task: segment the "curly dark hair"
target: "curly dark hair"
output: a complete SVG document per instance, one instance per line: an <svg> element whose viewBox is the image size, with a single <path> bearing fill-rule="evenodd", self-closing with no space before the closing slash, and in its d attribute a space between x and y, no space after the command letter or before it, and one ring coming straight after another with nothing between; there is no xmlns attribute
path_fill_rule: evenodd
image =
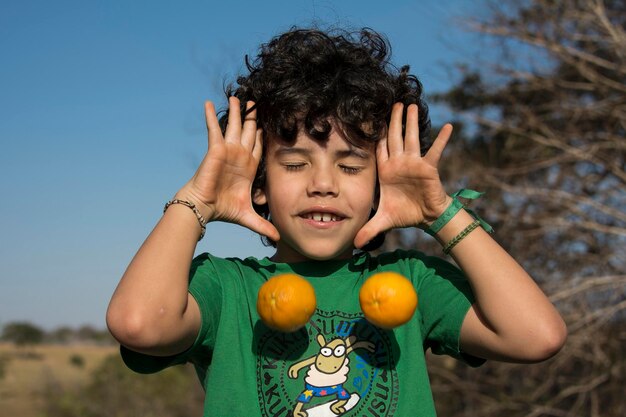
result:
<svg viewBox="0 0 626 417"><path fill-rule="evenodd" d="M294 27L261 46L255 59L251 61L247 55L245 61L249 74L237 77L237 86L228 85L225 90L226 96L236 96L241 102L243 118L247 101L255 101L258 127L263 129L265 139L269 136L278 137L287 142L294 141L299 131L303 130L315 140L326 141L333 128L331 120L339 126L348 141L355 146L362 147L369 142L376 142L384 135L390 119L392 106L395 102L402 102L407 108L409 104L417 104L419 111L419 129L423 154L429 147L430 120L427 106L422 97L422 85L416 77L410 74L408 64L398 69L390 63L391 50L388 40L382 35L368 28L357 31L306 29ZM263 157L253 183L253 191L265 185L265 166ZM381 246L385 238L383 233L362 249L370 251ZM254 205L255 210L267 219L270 211L267 206ZM227 109L219 119L223 131L226 127L228 113ZM275 246L275 242L264 239L264 243Z"/></svg>

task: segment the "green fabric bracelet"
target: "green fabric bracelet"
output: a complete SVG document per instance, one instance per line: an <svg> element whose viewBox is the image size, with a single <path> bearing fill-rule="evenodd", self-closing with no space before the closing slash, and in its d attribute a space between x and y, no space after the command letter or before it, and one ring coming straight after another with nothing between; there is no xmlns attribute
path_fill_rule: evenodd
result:
<svg viewBox="0 0 626 417"><path fill-rule="evenodd" d="M424 230L430 235L435 236L458 212L465 206L455 197L453 197L453 201L447 208L442 215L433 222L430 227Z"/></svg>
<svg viewBox="0 0 626 417"><path fill-rule="evenodd" d="M424 230L430 235L434 236L463 208L476 220L478 220L481 227L489 233L493 233L493 228L473 211L467 208L459 201L458 197L473 200L481 197L484 193L475 191L470 189L462 189L452 194L453 201L439 218L437 218L430 227Z"/></svg>

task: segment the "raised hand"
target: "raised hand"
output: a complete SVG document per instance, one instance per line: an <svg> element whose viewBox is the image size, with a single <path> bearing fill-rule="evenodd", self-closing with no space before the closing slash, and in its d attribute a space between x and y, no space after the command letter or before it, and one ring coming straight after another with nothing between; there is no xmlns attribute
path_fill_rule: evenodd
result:
<svg viewBox="0 0 626 417"><path fill-rule="evenodd" d="M379 141L376 152L380 193L380 198L376 213L361 229L353 240L356 247L362 247L379 233L390 229L415 226L426 227L444 212L452 200L446 193L440 179L438 168L439 161L452 132L452 126L448 124L444 125L429 151L422 157L420 153L420 144L417 105L411 104L407 110L405 137L402 137L402 125L403 105L397 102L393 108L387 136Z"/></svg>
<svg viewBox="0 0 626 417"><path fill-rule="evenodd" d="M239 100L233 96L229 100L229 110L228 123L225 134L222 134L213 104L208 101L204 104L208 133L208 150L197 171L187 184L176 194L177 198L191 200L198 208L208 221L222 221L239 224L276 241L280 238L278 232L272 224L257 214L252 207L251 192L252 184L262 153L262 130L257 128L256 110L248 113L242 124ZM249 101L246 105L248 109L255 104Z"/></svg>

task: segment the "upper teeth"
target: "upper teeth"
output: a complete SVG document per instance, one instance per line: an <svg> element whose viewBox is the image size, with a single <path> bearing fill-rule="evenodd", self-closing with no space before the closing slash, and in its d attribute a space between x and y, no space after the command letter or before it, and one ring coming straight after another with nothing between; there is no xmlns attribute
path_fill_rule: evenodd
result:
<svg viewBox="0 0 626 417"><path fill-rule="evenodd" d="M323 222L336 221L339 219L336 215L328 213L308 213L307 217L314 220L315 221L321 221Z"/></svg>

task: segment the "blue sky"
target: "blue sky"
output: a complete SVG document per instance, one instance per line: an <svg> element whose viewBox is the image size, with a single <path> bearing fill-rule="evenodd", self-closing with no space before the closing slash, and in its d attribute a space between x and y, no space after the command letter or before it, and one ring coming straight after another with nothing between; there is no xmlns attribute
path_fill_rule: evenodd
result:
<svg viewBox="0 0 626 417"><path fill-rule="evenodd" d="M26 320L49 329L62 325L78 326L84 324L103 327L107 302L130 260L161 215L163 204L190 178L207 148L202 105L208 98L223 106L222 84L241 72L244 54L254 54L258 45L293 25L306 26L314 23L351 28L367 26L386 34L393 46L393 63L410 65L430 93L447 88L451 64L477 48L459 29L458 20L472 10L471 2L456 0L392 1L315 1L311 0L214 2L204 1L6 1L0 4L0 192L4 199L0 207L0 327L10 321ZM208 226L207 236L197 248L221 256L266 256L271 254L254 233L237 226L216 223ZM441 124L451 118L439 109L433 109L433 124Z"/></svg>

